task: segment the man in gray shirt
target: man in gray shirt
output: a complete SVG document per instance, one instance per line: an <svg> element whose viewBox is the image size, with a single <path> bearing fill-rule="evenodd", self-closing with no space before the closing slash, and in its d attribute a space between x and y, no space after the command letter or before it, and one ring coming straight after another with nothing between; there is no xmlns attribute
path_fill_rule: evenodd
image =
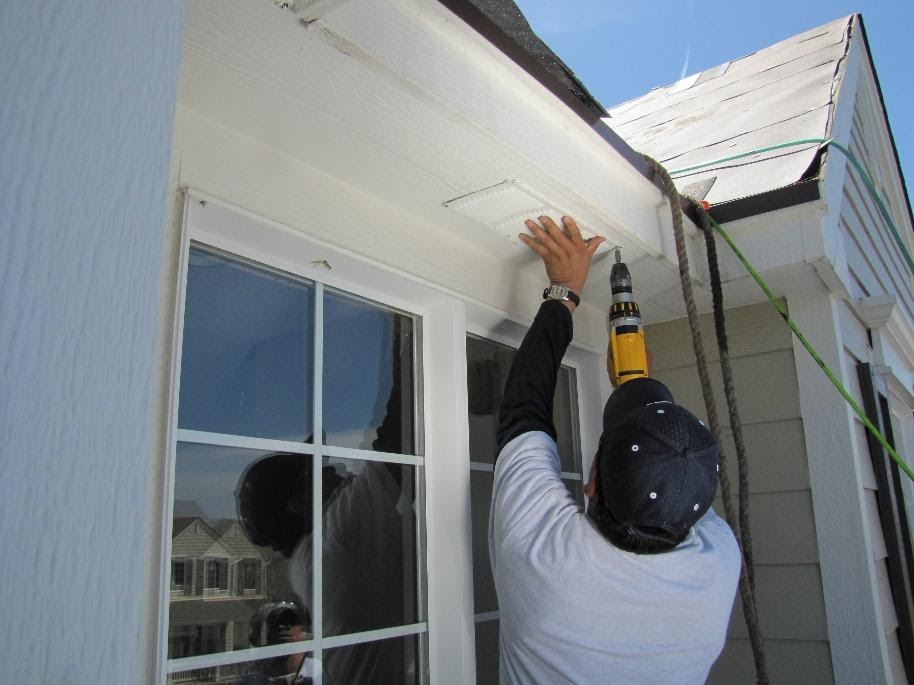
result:
<svg viewBox="0 0 914 685"><path fill-rule="evenodd" d="M584 241L574 221L564 216L562 229L547 217L531 222L521 239L543 259L551 285L565 288L546 288L544 301L513 362L500 410L496 467L489 530L490 555L499 602L501 633L501 683L702 683L723 646L740 569L740 553L731 530L710 508L717 486L718 448L712 435L698 419L674 403L669 390L655 379L636 379L623 384L611 396L604 409L604 428L585 491L589 504L584 514L562 483L551 412L557 371L572 336L571 316L586 281L591 259L602 238Z"/></svg>

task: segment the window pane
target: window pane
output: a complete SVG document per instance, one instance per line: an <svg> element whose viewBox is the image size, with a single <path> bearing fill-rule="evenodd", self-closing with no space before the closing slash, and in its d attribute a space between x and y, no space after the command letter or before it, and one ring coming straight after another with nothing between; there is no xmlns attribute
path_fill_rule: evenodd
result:
<svg viewBox="0 0 914 685"><path fill-rule="evenodd" d="M417 454L414 436L416 411L414 393L414 326L412 318L371 303L329 291L324 298L324 354L323 413L325 441L329 445L413 455Z"/></svg>
<svg viewBox="0 0 914 685"><path fill-rule="evenodd" d="M190 251L184 325L179 412L179 427L203 431L300 441L305 441L312 433L313 286L303 280L194 246Z"/></svg>
<svg viewBox="0 0 914 685"><path fill-rule="evenodd" d="M498 415L506 382L516 349L499 343L467 335L467 365L468 405L471 461L494 464L497 446L496 437ZM577 398L574 369L562 365L558 374L553 409L553 422L557 432L557 445L562 471L580 473L581 469L577 415Z"/></svg>
<svg viewBox="0 0 914 685"><path fill-rule="evenodd" d="M476 623L476 685L499 685L499 620Z"/></svg>
<svg viewBox="0 0 914 685"><path fill-rule="evenodd" d="M315 672L315 664L309 652L234 664L186 670L170 674L167 679L168 684L183 685L210 684L215 683L231 685L251 685L264 683L278 683L293 682L291 677L298 673L308 676Z"/></svg>
<svg viewBox="0 0 914 685"><path fill-rule="evenodd" d="M562 472L581 473L581 459L579 445L579 432L577 420L577 393L575 385L575 371L568 367L562 366L559 370L556 387L553 410L553 420L557 435L557 444Z"/></svg>
<svg viewBox="0 0 914 685"><path fill-rule="evenodd" d="M408 684L418 685L421 681L422 659L420 659L420 637L412 635L400 638L395 638L332 649L324 651L323 674L323 682L327 685L348 685L356 683L382 683L391 685Z"/></svg>
<svg viewBox="0 0 914 685"><path fill-rule="evenodd" d="M181 443L177 448L172 544L172 574L169 628L169 658L178 658L311 638L310 594L305 602L300 593L303 587L310 587L310 565L301 562L311 531L311 456Z"/></svg>
<svg viewBox="0 0 914 685"><path fill-rule="evenodd" d="M420 622L418 595L422 574L418 573L415 503L416 468L411 466L358 460L326 459L323 477L325 499L323 524L323 616L324 636L335 636Z"/></svg>
<svg viewBox="0 0 914 685"><path fill-rule="evenodd" d="M490 563L488 544L488 524L493 482L493 473L473 470L470 475L471 483L471 505L473 553L474 613L480 613L498 610L497 598Z"/></svg>
<svg viewBox="0 0 914 685"><path fill-rule="evenodd" d="M496 435L498 414L505 385L515 350L509 347L490 341L467 336L467 370L469 417L469 432L471 461L494 464L497 450Z"/></svg>

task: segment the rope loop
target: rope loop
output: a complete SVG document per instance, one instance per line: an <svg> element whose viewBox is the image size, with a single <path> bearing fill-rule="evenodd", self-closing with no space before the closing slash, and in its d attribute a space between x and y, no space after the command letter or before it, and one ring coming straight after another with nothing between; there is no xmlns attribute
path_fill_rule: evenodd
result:
<svg viewBox="0 0 914 685"><path fill-rule="evenodd" d="M739 475L739 512L734 511L727 461L723 446L722 434L699 326L697 309L692 288L682 215L682 199L670 175L660 162L644 154L655 180L659 180L669 201L679 268L680 283L689 324L695 358L709 425L720 447L720 474L721 494L726 518L740 546L743 561L740 579L740 595L754 657L757 683L765 685L769 682L765 655L759 626L755 593L754 566L748 512L748 469L740 422L732 380L724 318L722 292L713 233L706 212L699 206L700 225L707 247L714 305L715 326L731 426L736 444Z"/></svg>

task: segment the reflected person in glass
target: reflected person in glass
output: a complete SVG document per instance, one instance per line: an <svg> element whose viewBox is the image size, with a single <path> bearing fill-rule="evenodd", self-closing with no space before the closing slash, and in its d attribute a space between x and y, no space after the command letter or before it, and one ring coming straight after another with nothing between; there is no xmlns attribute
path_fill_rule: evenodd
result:
<svg viewBox="0 0 914 685"><path fill-rule="evenodd" d="M292 558L297 545L312 529L311 500L311 456L291 453L268 454L250 465L241 476L236 492L238 516L251 542L259 546L270 547L287 558ZM265 603L252 614L250 625L250 645L263 646L308 640L312 635L311 617L305 602L296 594ZM301 653L267 660L262 674L266 683L293 683L297 685L308 685L313 664ZM328 473L325 486L332 490L340 479Z"/></svg>
<svg viewBox="0 0 914 685"><path fill-rule="evenodd" d="M337 460L336 464L322 467L322 631L324 636L339 636L413 623L414 603L405 598L411 552L404 541L404 531L414 531L415 519L412 504L411 470L398 464L377 461ZM297 603L313 616L313 550L311 470L314 457L306 455L276 454L265 457L250 468L239 489L239 514L254 543L268 545L290 558L289 579ZM323 652L322 667L324 683L399 683L416 670L410 651L382 641L371 641ZM394 452L402 442L399 384L394 382L386 406L387 412L372 444L373 452ZM392 371L399 373L396 363Z"/></svg>
<svg viewBox="0 0 914 685"><path fill-rule="evenodd" d="M400 464L370 460L336 459L333 468L341 469L342 482L323 500L322 581L323 636L339 636L399 626L416 622L415 557L414 469ZM407 648L398 640L375 640L323 652L324 684L413 682L417 665L414 650ZM399 354L401 333L397 321L388 321L392 330L381 331L381 339L391 346L392 362L388 371L393 377L388 396L379 402L385 413L369 448L376 453L399 453L412 436L405 435L404 412L411 411L411 401L404 401L400 379L402 361ZM293 585L302 597L311 597L312 536L306 536L293 556Z"/></svg>

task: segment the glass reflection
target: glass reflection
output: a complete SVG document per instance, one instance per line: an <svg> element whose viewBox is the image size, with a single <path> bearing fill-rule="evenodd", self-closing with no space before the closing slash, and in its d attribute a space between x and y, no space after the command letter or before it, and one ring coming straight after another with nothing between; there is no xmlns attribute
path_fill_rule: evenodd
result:
<svg viewBox="0 0 914 685"><path fill-rule="evenodd" d="M290 581L291 558L297 545L311 530L312 456L183 443L179 443L177 451L172 541L168 658L172 659L310 639L312 631L310 612ZM281 661L262 660L274 671L296 665L285 656ZM296 669L304 663L299 657Z"/></svg>
<svg viewBox="0 0 914 685"><path fill-rule="evenodd" d="M401 637L337 648L324 651L324 661L323 682L327 685L339 685L383 683L393 685L418 685L421 681L422 671L419 640L418 636ZM342 673L331 671L331 664L342 662L359 665L358 670Z"/></svg>
<svg viewBox="0 0 914 685"><path fill-rule="evenodd" d="M219 683L221 685L268 685L279 684L310 685L313 681L313 676L316 671L316 664L310 653L302 653L284 657L277 657L241 663L184 670L169 674L167 681L170 685L190 685ZM298 670L299 675L294 671L287 671L286 661L303 664Z"/></svg>
<svg viewBox="0 0 914 685"><path fill-rule="evenodd" d="M422 577L418 568L415 504L416 467L378 462L326 458L323 467L322 594L323 630L326 637L415 623L419 621L419 585ZM379 682L369 678L371 674L382 673L397 681L405 666L402 650L390 649L378 642L350 649L325 652L323 662L325 681L338 682ZM313 537L308 535L293 553L292 584L298 596L308 598L312 596ZM310 598L304 605L310 609Z"/></svg>
<svg viewBox="0 0 914 685"><path fill-rule="evenodd" d="M325 443L336 446L413 455L417 453L415 444L414 349L414 322L410 317L352 297L328 291L324 299L324 352L323 411Z"/></svg>
<svg viewBox="0 0 914 685"><path fill-rule="evenodd" d="M313 286L301 279L194 246L190 250L187 281L179 411L179 427L211 432L301 441L312 433Z"/></svg>
<svg viewBox="0 0 914 685"><path fill-rule="evenodd" d="M476 685L499 685L499 620L492 620L477 623L475 636L476 654Z"/></svg>
<svg viewBox="0 0 914 685"><path fill-rule="evenodd" d="M474 471L470 473L471 485L471 502L474 594L474 613L494 611L498 609L497 597L490 562L488 544L488 527L493 481L493 473L489 471Z"/></svg>
<svg viewBox="0 0 914 685"><path fill-rule="evenodd" d="M575 384L575 371L568 367L562 366L559 370L556 387L553 410L553 420L557 436L557 446L562 472L581 473L581 461L579 445L579 432L577 422L577 394Z"/></svg>
<svg viewBox="0 0 914 685"><path fill-rule="evenodd" d="M506 382L516 349L496 342L468 335L466 340L467 352L468 417L471 461L490 464L495 462L497 445L496 436L498 415ZM557 434L557 445L562 472L579 473L581 461L578 440L575 371L569 367L563 366L559 369L553 406L553 421Z"/></svg>

